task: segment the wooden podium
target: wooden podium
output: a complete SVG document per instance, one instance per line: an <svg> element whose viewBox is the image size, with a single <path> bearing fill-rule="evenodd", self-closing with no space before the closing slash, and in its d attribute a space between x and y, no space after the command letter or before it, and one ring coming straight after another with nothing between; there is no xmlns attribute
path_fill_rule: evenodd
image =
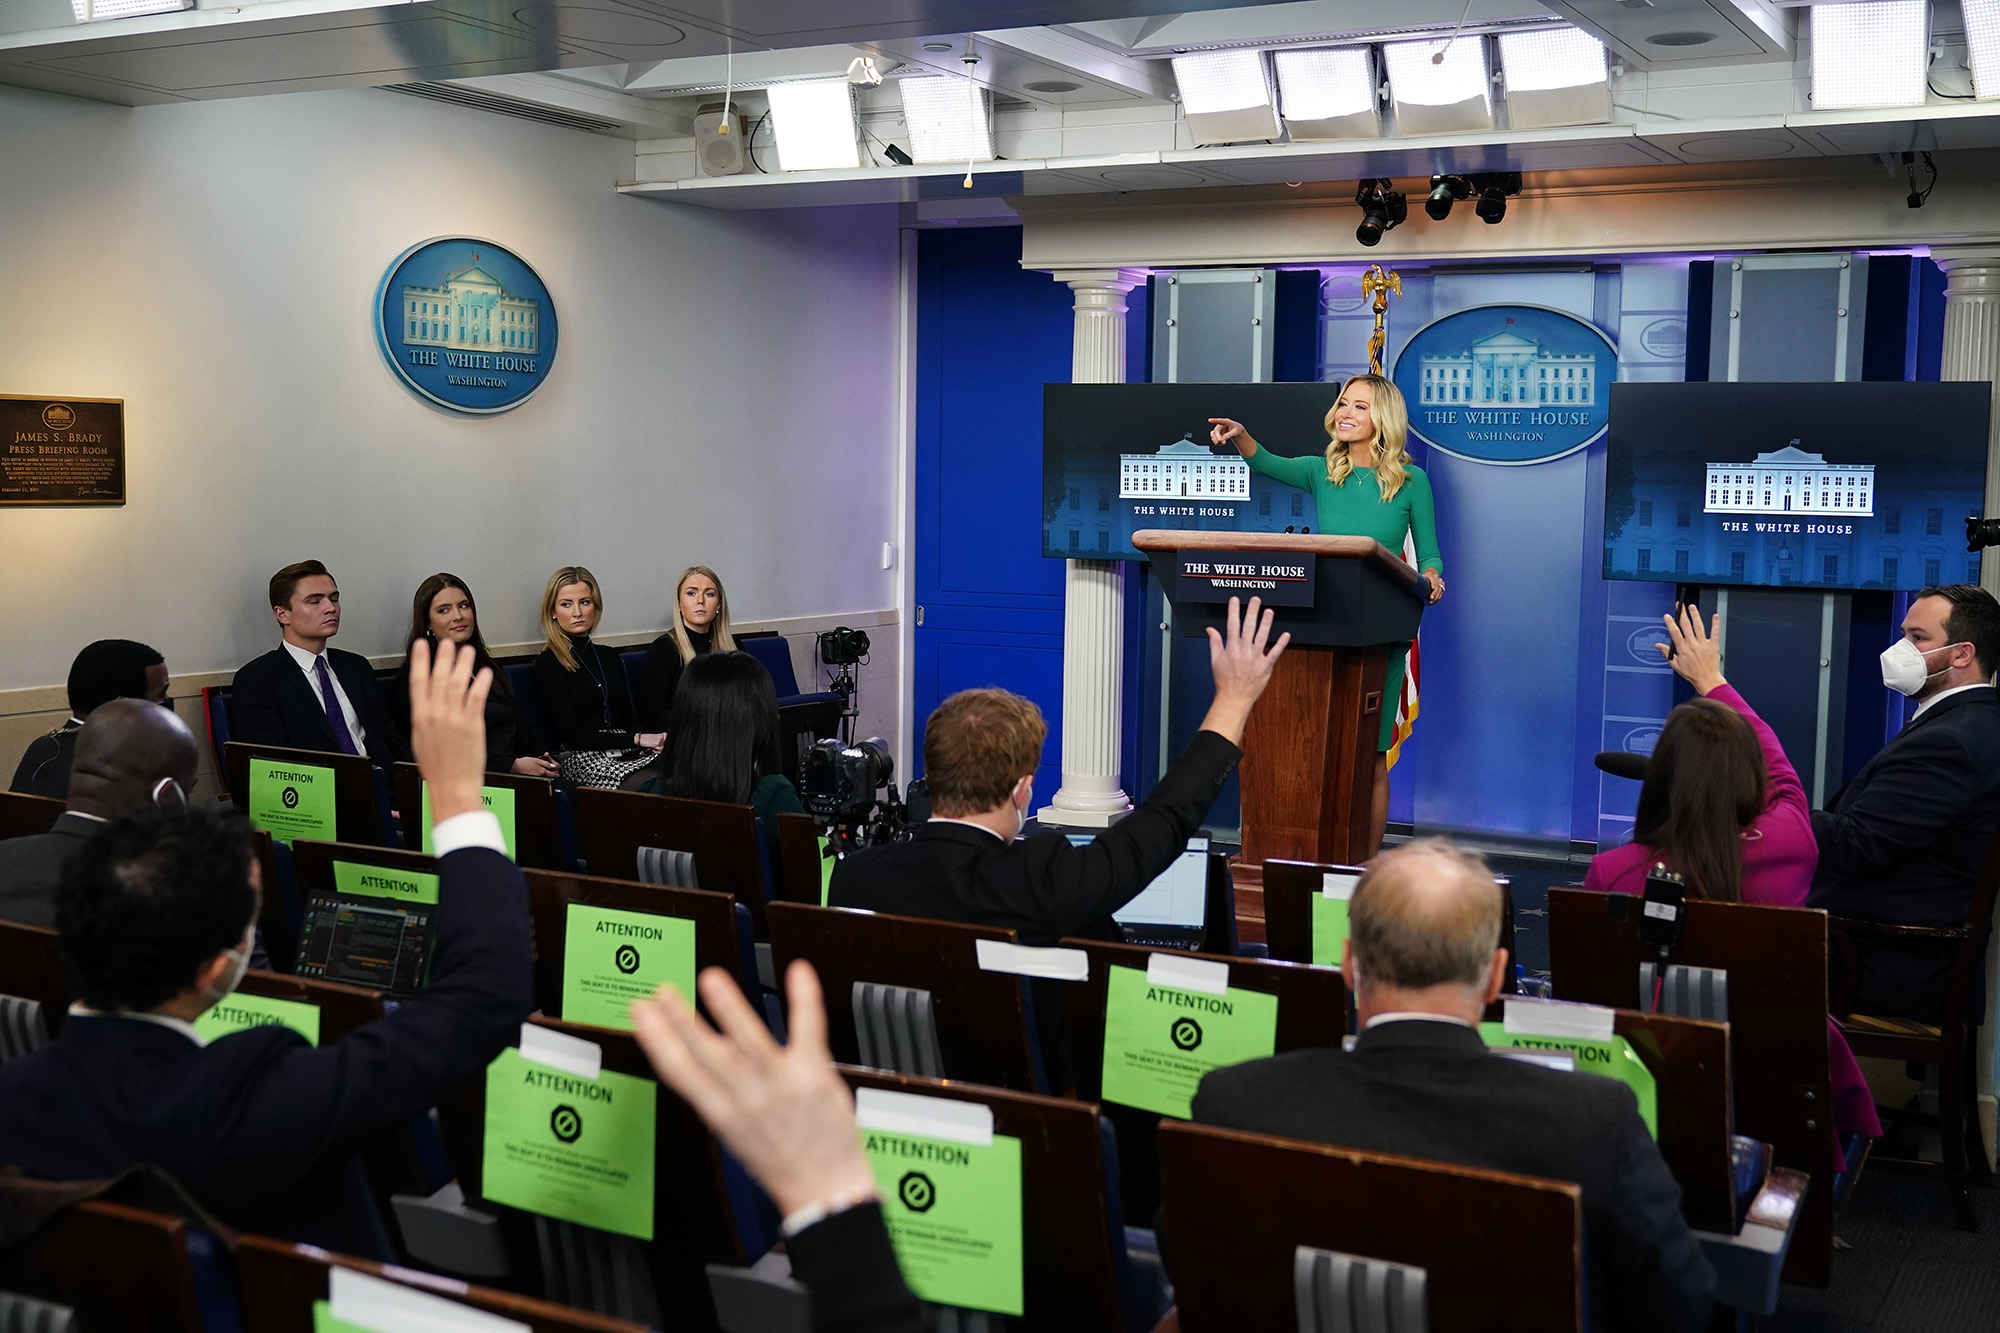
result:
<svg viewBox="0 0 2000 1333"><path fill-rule="evenodd" d="M1276 607L1272 637L1288 631L1292 639L1246 728L1240 772L1244 864L1259 865L1270 858L1356 865L1375 854L1367 844L1382 711L1397 704L1384 696L1387 659L1396 646L1415 637L1427 598L1420 574L1370 537L1142 529L1133 535L1133 547L1147 553L1183 635L1196 636L1223 624L1228 603L1184 597L1182 569L1188 558L1221 551L1298 556L1314 562L1313 605Z"/></svg>

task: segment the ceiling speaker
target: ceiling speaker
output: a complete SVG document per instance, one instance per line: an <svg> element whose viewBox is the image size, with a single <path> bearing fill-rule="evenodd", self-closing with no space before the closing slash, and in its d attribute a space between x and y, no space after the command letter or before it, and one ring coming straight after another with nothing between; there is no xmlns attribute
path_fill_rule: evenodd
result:
<svg viewBox="0 0 2000 1333"><path fill-rule="evenodd" d="M701 175L708 177L729 176L742 173L748 165L745 146L746 138L742 116L736 113L733 104L717 102L701 105L694 120L694 137L698 168ZM725 124L728 132L723 134Z"/></svg>

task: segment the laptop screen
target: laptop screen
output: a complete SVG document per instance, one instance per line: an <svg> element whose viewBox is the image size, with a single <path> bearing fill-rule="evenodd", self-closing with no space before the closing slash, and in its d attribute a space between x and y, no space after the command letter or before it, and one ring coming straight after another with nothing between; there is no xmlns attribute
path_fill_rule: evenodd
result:
<svg viewBox="0 0 2000 1333"><path fill-rule="evenodd" d="M434 908L345 896L315 898L308 904L298 952L296 971L302 975L406 995L419 990L426 975L432 943Z"/></svg>
<svg viewBox="0 0 2000 1333"><path fill-rule="evenodd" d="M1191 838L1184 852L1142 892L1113 915L1120 925L1148 925L1200 930L1205 926L1209 851L1210 840L1206 836Z"/></svg>

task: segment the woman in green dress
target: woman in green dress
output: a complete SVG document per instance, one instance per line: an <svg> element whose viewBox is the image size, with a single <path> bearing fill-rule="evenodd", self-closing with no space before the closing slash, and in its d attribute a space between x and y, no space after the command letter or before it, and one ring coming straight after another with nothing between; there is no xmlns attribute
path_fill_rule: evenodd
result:
<svg viewBox="0 0 2000 1333"><path fill-rule="evenodd" d="M1232 445L1245 457L1252 471L1314 494L1321 533L1372 537L1394 554L1402 554L1406 535L1413 535L1419 569L1429 588L1428 601L1435 604L1444 593L1431 487L1424 470L1409 461L1407 452L1408 416L1402 395L1392 381L1377 374L1352 376L1343 385L1324 423L1330 439L1322 460L1316 457L1279 457L1260 447L1239 421L1211 418L1211 443ZM1396 704L1402 690L1409 643L1392 652L1387 675L1373 794L1371 846L1379 847L1386 830L1389 792L1387 753L1394 741Z"/></svg>

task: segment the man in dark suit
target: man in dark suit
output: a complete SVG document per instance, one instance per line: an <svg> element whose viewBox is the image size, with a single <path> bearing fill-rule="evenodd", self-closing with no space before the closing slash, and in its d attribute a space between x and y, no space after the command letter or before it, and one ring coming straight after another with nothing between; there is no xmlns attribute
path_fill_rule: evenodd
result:
<svg viewBox="0 0 2000 1333"><path fill-rule="evenodd" d="M205 1043L191 1023L232 991L248 959L260 893L255 859L241 822L223 812L144 817L111 825L72 863L58 897L60 947L80 997L59 1037L40 1051L0 1067L0 1163L42 1180L98 1180L145 1162L168 1171L211 1213L230 1226L363 1256L392 1257L358 1154L371 1141L407 1123L486 1070L534 1007L525 885L481 796L488 674L472 679L473 654L440 644L435 674L422 641L411 662L412 724L420 765L431 786L440 874L436 962L428 989L384 1018L319 1049L286 1027L261 1026Z"/></svg>
<svg viewBox="0 0 2000 1333"><path fill-rule="evenodd" d="M366 755L381 766L410 758L409 746L397 730L367 658L327 646L340 627L340 593L321 561L308 560L285 567L272 576L269 589L273 612L283 631L283 645L241 667L233 679L231 702L234 740L303 749Z"/></svg>
<svg viewBox="0 0 2000 1333"><path fill-rule="evenodd" d="M1716 1279L1680 1213L1680 1191L1649 1137L1630 1088L1607 1077L1547 1069L1488 1054L1475 1026L1499 992L1509 961L1508 950L1496 947L1502 920L1501 892L1481 859L1439 841L1427 839L1378 856L1354 892L1341 968L1354 992L1361 1033L1351 1053L1335 1048L1302 1050L1212 1071L1203 1079L1191 1108L1198 1123L1575 1183L1581 1187L1587 1325L1603 1329L1692 1330L1707 1326ZM1199 1244L1199 1238L1173 1236L1166 1243Z"/></svg>
<svg viewBox="0 0 2000 1333"><path fill-rule="evenodd" d="M186 794L194 788L199 762L198 745L186 724L172 711L138 698L119 698L96 707L76 735L74 759L69 776L66 809L47 833L0 841L0 918L43 927L54 927L56 892L65 868L107 822L159 808L177 812L186 809Z"/></svg>
<svg viewBox="0 0 2000 1333"><path fill-rule="evenodd" d="M1975 584L1925 588L1912 603L1902 625L1903 637L1883 655L1883 683L1917 700L1915 716L1811 820L1821 855L1807 905L1839 915L1907 925L1943 927L1963 925L2000 813L2000 709L1992 680L2000 657L2000 602ZM1861 958L1857 1009L1934 1023L1941 1017L1952 948L1856 935L1854 941Z"/></svg>
<svg viewBox="0 0 2000 1333"><path fill-rule="evenodd" d="M65 800L77 732L95 709L110 700L122 698L144 699L156 705L168 706L170 675L161 653L144 644L128 640L100 640L87 645L75 658L67 678L66 689L71 717L60 727L36 739L23 754L9 789L14 792Z"/></svg>
<svg viewBox="0 0 2000 1333"><path fill-rule="evenodd" d="M1084 847L1055 832L1021 840L1047 729L1034 703L999 689L967 690L946 700L926 722L923 750L934 815L908 842L879 846L845 859L833 871L830 905L1016 929L1025 946L1051 946L1066 935L1117 939L1112 914L1163 873L1182 852L1240 757L1243 727L1290 635L1265 650L1273 617L1254 597L1244 615L1232 597L1225 636L1209 629L1215 697L1197 735L1143 803Z"/></svg>

